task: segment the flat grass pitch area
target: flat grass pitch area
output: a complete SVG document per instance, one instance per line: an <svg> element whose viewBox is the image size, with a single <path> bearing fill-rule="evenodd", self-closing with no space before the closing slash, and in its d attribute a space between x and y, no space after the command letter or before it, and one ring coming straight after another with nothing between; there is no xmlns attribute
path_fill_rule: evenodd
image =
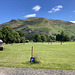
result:
<svg viewBox="0 0 75 75"><path fill-rule="evenodd" d="M60 69L71 70L75 70L75 42L64 42L61 46L61 44L57 42L58 43L51 43L53 44L49 43L50 44L46 43L24 43L26 44L20 43L11 45L9 44L4 46L5 48L5 50L4 51L0 51L0 67L10 67L25 68L36 68L51 69ZM34 57L36 57L39 62L40 63L37 63L33 64L28 61L30 61L31 53L32 45L34 48Z"/></svg>

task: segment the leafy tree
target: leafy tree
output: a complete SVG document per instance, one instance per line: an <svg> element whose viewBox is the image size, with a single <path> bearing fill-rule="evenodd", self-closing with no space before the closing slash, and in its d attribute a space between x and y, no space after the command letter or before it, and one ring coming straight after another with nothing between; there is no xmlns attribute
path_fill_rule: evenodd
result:
<svg viewBox="0 0 75 75"><path fill-rule="evenodd" d="M59 41L70 41L71 40L69 35L65 33L62 31L61 33L56 35L56 40Z"/></svg>
<svg viewBox="0 0 75 75"><path fill-rule="evenodd" d="M16 43L20 42L20 36L18 32L14 32L14 35L13 33L15 40Z"/></svg>
<svg viewBox="0 0 75 75"><path fill-rule="evenodd" d="M56 35L56 40L59 41L61 41L61 35L59 34Z"/></svg>
<svg viewBox="0 0 75 75"><path fill-rule="evenodd" d="M41 40L44 41L46 41L47 38L46 37L43 33L41 36Z"/></svg>
<svg viewBox="0 0 75 75"><path fill-rule="evenodd" d="M71 39L69 35L67 33L64 37L64 41L70 41Z"/></svg>
<svg viewBox="0 0 75 75"><path fill-rule="evenodd" d="M2 31L2 36L3 34L2 40L7 43L18 42L19 42L19 39L20 37L17 31L16 33L12 28L8 26L4 26L1 31Z"/></svg>
<svg viewBox="0 0 75 75"><path fill-rule="evenodd" d="M24 43L25 41L25 37L20 37L20 43Z"/></svg>
<svg viewBox="0 0 75 75"><path fill-rule="evenodd" d="M53 41L52 38L52 36L45 34L46 38L47 43L48 42Z"/></svg>
<svg viewBox="0 0 75 75"><path fill-rule="evenodd" d="M56 40L56 36L54 35L52 36L51 34L49 37L50 42L55 41Z"/></svg>
<svg viewBox="0 0 75 75"><path fill-rule="evenodd" d="M21 30L16 31L19 33L20 37L20 41L21 43L25 42L26 37L24 36L26 36L24 32Z"/></svg>
<svg viewBox="0 0 75 75"><path fill-rule="evenodd" d="M21 30L16 31L19 33L20 37L25 37L25 33Z"/></svg>
<svg viewBox="0 0 75 75"><path fill-rule="evenodd" d="M75 41L75 36L71 36L71 40L74 41Z"/></svg>
<svg viewBox="0 0 75 75"><path fill-rule="evenodd" d="M0 29L0 39L2 39L3 35L2 36L2 31Z"/></svg>
<svg viewBox="0 0 75 75"><path fill-rule="evenodd" d="M38 42L41 41L41 38L39 34L35 34L34 38L34 42Z"/></svg>

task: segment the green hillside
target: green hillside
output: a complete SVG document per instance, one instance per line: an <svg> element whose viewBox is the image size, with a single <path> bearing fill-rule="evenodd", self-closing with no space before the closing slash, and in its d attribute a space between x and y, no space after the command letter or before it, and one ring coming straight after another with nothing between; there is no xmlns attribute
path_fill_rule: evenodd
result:
<svg viewBox="0 0 75 75"><path fill-rule="evenodd" d="M12 27L13 29L17 31L18 30L23 30L28 36L32 37L35 33L44 34L50 34L48 35L59 33L61 31L63 31L67 33L71 36L75 36L75 24L67 21L56 20L43 18L37 17L31 17L33 18L23 19L14 19L9 22L1 24L0 23L0 28L2 28L2 27L7 25Z"/></svg>

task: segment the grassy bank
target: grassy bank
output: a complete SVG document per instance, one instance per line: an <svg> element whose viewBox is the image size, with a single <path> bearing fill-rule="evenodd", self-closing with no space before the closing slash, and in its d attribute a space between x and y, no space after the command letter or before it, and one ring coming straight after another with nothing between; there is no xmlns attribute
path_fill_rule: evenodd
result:
<svg viewBox="0 0 75 75"><path fill-rule="evenodd" d="M63 43L62 45L59 43L51 43L53 44L49 43L50 44L46 43L26 43L24 44L22 43L10 45L10 44L4 46L5 48L5 50L4 51L0 51L0 67L16 67L20 68L18 67L22 68L20 67L25 68L42 68L46 69L44 68L49 69L64 69L69 70L67 69L71 70L75 70L75 42L66 42L68 43ZM32 64L28 61L30 61L31 53L31 49L33 45L34 49L34 56L38 58L36 59L41 62L34 64Z"/></svg>

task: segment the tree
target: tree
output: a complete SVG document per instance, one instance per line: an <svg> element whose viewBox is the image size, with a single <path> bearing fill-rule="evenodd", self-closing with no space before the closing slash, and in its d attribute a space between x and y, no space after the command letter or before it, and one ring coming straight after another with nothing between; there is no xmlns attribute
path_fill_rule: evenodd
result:
<svg viewBox="0 0 75 75"><path fill-rule="evenodd" d="M56 39L51 35L45 34L46 38L47 43L48 42L51 42Z"/></svg>
<svg viewBox="0 0 75 75"><path fill-rule="evenodd" d="M18 32L14 32L13 36L14 35L15 42L18 43L20 42L20 36Z"/></svg>
<svg viewBox="0 0 75 75"><path fill-rule="evenodd" d="M20 37L20 43L24 43L25 41L25 37Z"/></svg>
<svg viewBox="0 0 75 75"><path fill-rule="evenodd" d="M3 35L2 36L2 31L0 29L0 39L2 39Z"/></svg>
<svg viewBox="0 0 75 75"><path fill-rule="evenodd" d="M71 40L74 41L75 41L75 36L71 36Z"/></svg>
<svg viewBox="0 0 75 75"><path fill-rule="evenodd" d="M69 35L67 33L64 37L64 41L70 41L71 39Z"/></svg>
<svg viewBox="0 0 75 75"><path fill-rule="evenodd" d="M34 42L38 42L41 41L41 38L39 34L35 34L34 38Z"/></svg>
<svg viewBox="0 0 75 75"><path fill-rule="evenodd" d="M16 31L19 33L20 37L20 41L21 43L25 42L26 38L25 36L26 36L24 32L21 30Z"/></svg>
<svg viewBox="0 0 75 75"><path fill-rule="evenodd" d="M3 34L2 40L6 43L20 42L19 41L19 39L20 37L17 31L16 33L12 28L8 26L4 26L1 31L2 31L2 36Z"/></svg>
<svg viewBox="0 0 75 75"><path fill-rule="evenodd" d="M56 40L59 41L61 41L61 35L59 34L56 35Z"/></svg>
<svg viewBox="0 0 75 75"><path fill-rule="evenodd" d="M71 40L69 35L65 33L62 31L61 33L56 35L56 40L59 41L70 41Z"/></svg>
<svg viewBox="0 0 75 75"><path fill-rule="evenodd" d="M21 30L16 31L19 33L20 37L25 37L25 33Z"/></svg>
<svg viewBox="0 0 75 75"><path fill-rule="evenodd" d="M41 40L44 41L46 41L47 38L46 37L43 33L41 36Z"/></svg>

